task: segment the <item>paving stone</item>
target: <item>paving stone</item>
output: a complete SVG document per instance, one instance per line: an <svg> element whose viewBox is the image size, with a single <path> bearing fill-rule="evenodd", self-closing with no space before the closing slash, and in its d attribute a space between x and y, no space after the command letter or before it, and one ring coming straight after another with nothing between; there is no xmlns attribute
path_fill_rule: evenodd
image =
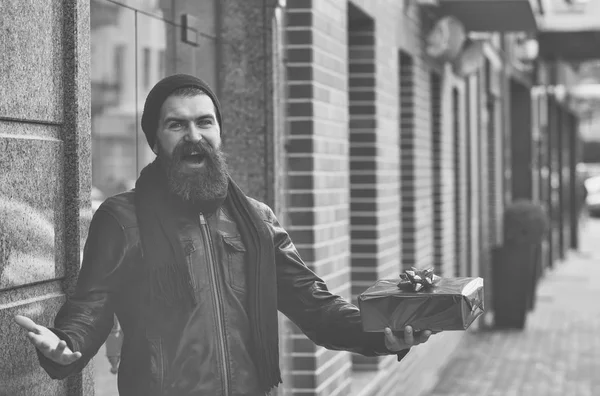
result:
<svg viewBox="0 0 600 396"><path fill-rule="evenodd" d="M581 234L582 252L571 252L564 261L557 263L554 270L547 272L539 286L536 309L528 317L525 331L506 331L484 330L468 334L450 362L440 375L438 383L428 396L600 396L600 242L600 220L590 220Z"/></svg>

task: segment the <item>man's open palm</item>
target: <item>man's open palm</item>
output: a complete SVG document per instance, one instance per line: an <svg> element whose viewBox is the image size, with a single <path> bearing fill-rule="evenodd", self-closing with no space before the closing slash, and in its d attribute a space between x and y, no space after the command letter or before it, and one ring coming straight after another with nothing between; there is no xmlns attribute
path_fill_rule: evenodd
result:
<svg viewBox="0 0 600 396"><path fill-rule="evenodd" d="M17 324L27 331L27 336L31 343L45 356L55 362L62 365L68 365L81 358L81 352L72 352L67 346L66 342L60 339L57 335L47 328L37 324L29 318L20 315L16 315L15 320Z"/></svg>

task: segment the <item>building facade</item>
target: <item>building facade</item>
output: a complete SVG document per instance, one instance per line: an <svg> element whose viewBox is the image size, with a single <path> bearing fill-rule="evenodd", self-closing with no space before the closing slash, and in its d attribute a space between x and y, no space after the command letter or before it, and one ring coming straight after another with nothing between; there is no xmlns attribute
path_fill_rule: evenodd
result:
<svg viewBox="0 0 600 396"><path fill-rule="evenodd" d="M11 317L22 313L45 325L51 325L54 315L74 285L80 262L80 251L94 207L106 197L131 188L143 166L153 159L139 124L147 91L163 76L180 72L198 75L213 85L222 104L224 147L233 176L249 195L269 204L289 232L306 264L326 281L330 289L352 301L377 279L397 276L403 269L432 267L442 276L482 276L486 283L486 299L491 299L491 251L503 240L503 213L507 204L519 198L543 203L553 222L539 270L555 265L568 249L577 245L573 184L578 155L578 115L553 86L568 83L575 73L569 64L549 56L535 60L523 53L528 41L535 36L537 10L528 1L270 0L219 1L165 0L55 0L28 5L17 1L1 2L3 57L0 64L0 162L4 171L0 176L0 319L7 359L0 360L0 395L104 395L117 378L108 371L104 347L93 361L103 372L90 368L64 381L51 381L37 365L37 358ZM461 342L464 332L441 333L413 351L400 363L393 357L367 358L317 347L282 315L280 319L281 359L284 383L274 394L306 396L421 394L434 385L436 376ZM461 62L452 62L435 51L463 34ZM470 331L493 324L493 312L489 311ZM449 31L439 21L453 21Z"/></svg>

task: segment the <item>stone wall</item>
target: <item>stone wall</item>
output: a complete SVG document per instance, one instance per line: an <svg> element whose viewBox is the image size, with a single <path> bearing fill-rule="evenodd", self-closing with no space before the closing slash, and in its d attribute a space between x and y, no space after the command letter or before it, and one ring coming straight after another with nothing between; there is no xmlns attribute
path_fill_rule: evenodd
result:
<svg viewBox="0 0 600 396"><path fill-rule="evenodd" d="M0 3L0 54L0 162L0 329L3 357L0 361L0 396L60 395L93 395L90 368L64 381L52 381L39 366L35 351L13 319L16 314L26 315L42 325L50 326L58 309L74 285L80 262L80 247L87 231L90 215L90 173L89 12L89 3L73 0L52 0L40 2L10 0Z"/></svg>

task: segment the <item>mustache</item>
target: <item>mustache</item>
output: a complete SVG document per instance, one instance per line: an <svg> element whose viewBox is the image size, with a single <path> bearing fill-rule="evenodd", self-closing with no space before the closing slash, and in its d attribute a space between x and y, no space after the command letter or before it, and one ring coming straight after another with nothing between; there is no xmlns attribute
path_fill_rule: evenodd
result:
<svg viewBox="0 0 600 396"><path fill-rule="evenodd" d="M196 153L205 156L212 156L216 150L205 140L201 140L196 143L187 142L183 142L176 146L174 151L174 155L176 158L180 158L184 156L189 155Z"/></svg>

